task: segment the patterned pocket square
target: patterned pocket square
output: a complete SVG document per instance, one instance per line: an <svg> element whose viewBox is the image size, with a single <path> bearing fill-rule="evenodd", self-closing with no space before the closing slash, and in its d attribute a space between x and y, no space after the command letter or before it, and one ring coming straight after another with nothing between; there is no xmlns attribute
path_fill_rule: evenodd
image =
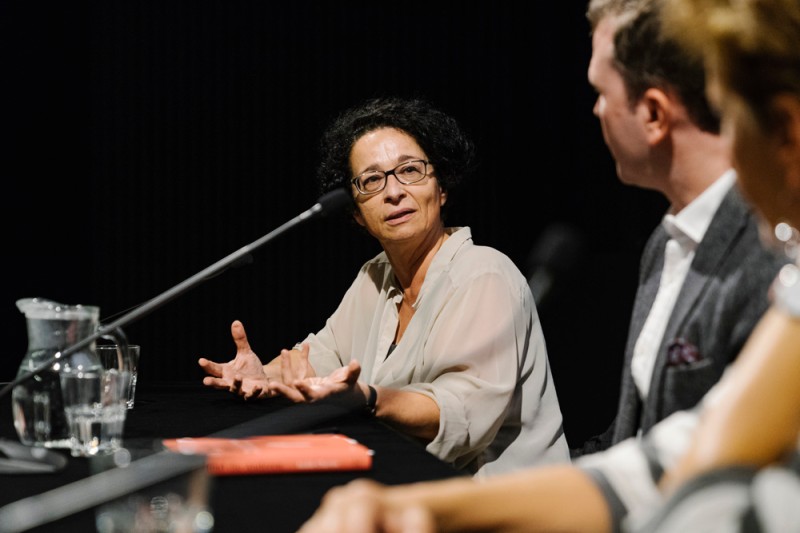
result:
<svg viewBox="0 0 800 533"><path fill-rule="evenodd" d="M703 359L696 346L682 338L675 338L669 345L667 355L667 362L668 366L685 366Z"/></svg>

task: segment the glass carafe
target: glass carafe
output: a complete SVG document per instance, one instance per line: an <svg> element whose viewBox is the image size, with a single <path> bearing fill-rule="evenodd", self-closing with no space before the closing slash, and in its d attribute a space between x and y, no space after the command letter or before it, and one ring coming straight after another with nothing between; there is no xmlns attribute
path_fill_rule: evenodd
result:
<svg viewBox="0 0 800 533"><path fill-rule="evenodd" d="M15 386L12 392L12 401L14 425L21 442L27 445L49 448L69 448L69 434L61 397L59 372L82 371L97 371L102 368L93 342L86 347L54 362L52 366ZM18 378L44 365L59 352L94 334L98 327L99 308L94 306L68 305L41 298L26 298L16 301L17 308L25 315L28 338L28 348L18 370Z"/></svg>

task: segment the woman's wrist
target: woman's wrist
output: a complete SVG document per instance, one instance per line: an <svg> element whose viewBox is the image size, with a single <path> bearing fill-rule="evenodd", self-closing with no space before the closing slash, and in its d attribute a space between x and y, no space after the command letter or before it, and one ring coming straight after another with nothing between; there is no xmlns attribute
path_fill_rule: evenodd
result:
<svg viewBox="0 0 800 533"><path fill-rule="evenodd" d="M365 412L370 415L374 416L376 412L377 408L377 392L376 388L371 385L367 384L366 386L365 395L366 400L364 408Z"/></svg>

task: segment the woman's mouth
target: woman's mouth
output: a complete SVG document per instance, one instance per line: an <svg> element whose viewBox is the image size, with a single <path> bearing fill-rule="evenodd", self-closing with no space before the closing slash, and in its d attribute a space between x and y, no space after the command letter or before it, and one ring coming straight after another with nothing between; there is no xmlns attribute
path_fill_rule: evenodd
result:
<svg viewBox="0 0 800 533"><path fill-rule="evenodd" d="M413 210L409 209L402 209L392 213L386 218L386 222L393 224L399 224L409 219L414 212Z"/></svg>

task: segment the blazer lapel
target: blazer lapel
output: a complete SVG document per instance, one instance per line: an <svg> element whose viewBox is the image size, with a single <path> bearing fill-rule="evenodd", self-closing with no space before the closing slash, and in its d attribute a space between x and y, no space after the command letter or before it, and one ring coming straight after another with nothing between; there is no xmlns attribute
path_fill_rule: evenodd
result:
<svg viewBox="0 0 800 533"><path fill-rule="evenodd" d="M660 390L666 367L667 348L682 329L685 321L708 283L728 255L728 251L734 244L745 229L748 219L748 210L735 186L726 195L716 213L702 241L698 247L668 323L656 358L651 386L651 391ZM645 431L654 423L649 417L658 411L658 405L650 405L644 414L643 427Z"/></svg>

